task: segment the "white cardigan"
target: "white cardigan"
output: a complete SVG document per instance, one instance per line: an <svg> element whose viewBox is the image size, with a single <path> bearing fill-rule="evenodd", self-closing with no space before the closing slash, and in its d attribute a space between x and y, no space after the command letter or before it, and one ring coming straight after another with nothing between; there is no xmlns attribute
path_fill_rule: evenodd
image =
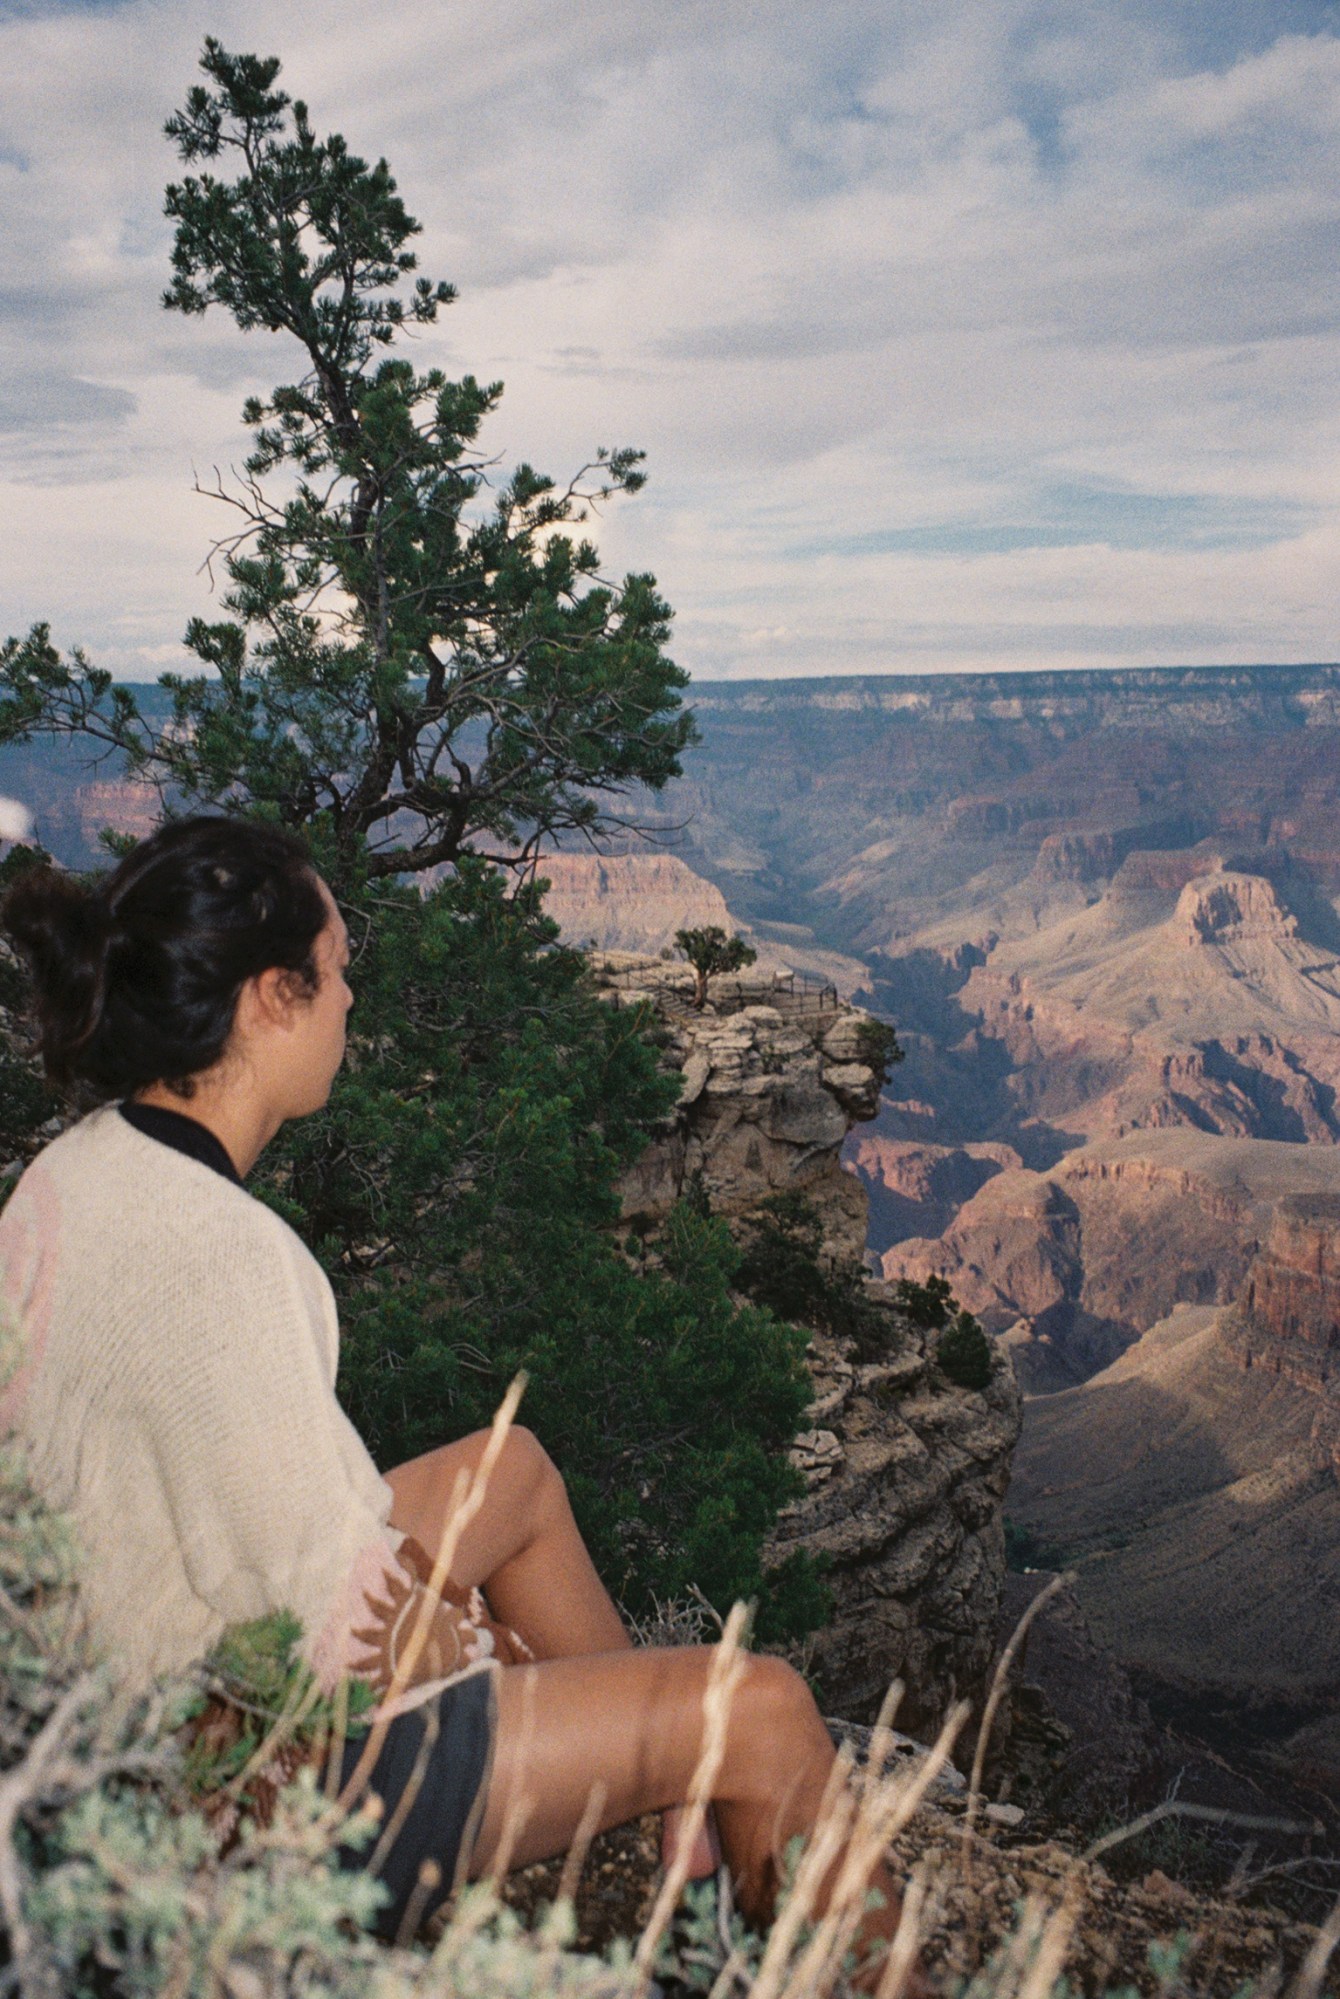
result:
<svg viewBox="0 0 1340 1999"><path fill-rule="evenodd" d="M136 1683L179 1669L206 1652L225 1627L285 1607L302 1619L307 1654L327 1683L358 1656L351 1633L394 1570L402 1536L387 1526L392 1494L335 1398L339 1327L329 1282L311 1255L281 1218L217 1172L133 1128L114 1107L95 1112L54 1141L28 1168L0 1218L0 1309L21 1340L18 1367L0 1400L0 1434L16 1429L27 1443L36 1490L71 1516L83 1551L81 1590L96 1645Z"/></svg>

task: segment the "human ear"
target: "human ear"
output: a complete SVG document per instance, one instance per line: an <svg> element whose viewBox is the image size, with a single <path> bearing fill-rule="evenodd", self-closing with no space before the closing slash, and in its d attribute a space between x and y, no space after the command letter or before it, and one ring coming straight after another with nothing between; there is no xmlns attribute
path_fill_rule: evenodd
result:
<svg viewBox="0 0 1340 1999"><path fill-rule="evenodd" d="M267 1028L289 1031L295 1023L298 1008L305 995L299 991L294 975L283 967L271 967L247 980L239 993L235 1024L243 1033Z"/></svg>

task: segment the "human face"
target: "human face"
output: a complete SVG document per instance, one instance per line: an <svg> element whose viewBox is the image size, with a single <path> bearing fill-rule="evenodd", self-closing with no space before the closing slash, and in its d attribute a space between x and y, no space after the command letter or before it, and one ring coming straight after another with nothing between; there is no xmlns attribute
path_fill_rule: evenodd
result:
<svg viewBox="0 0 1340 1999"><path fill-rule="evenodd" d="M284 1116L302 1116L319 1109L325 1104L345 1051L347 1014L354 1000L345 976L351 958L346 925L325 883L320 884L329 919L312 947L318 982L315 992L294 997L287 1029L284 1065L286 1094L290 1100Z"/></svg>

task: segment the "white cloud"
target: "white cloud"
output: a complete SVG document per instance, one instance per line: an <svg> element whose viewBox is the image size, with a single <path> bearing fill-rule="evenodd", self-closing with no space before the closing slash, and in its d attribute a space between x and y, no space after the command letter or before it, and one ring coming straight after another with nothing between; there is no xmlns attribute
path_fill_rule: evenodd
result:
<svg viewBox="0 0 1340 1999"><path fill-rule="evenodd" d="M169 233L158 211L172 162L159 128L188 85L203 33L285 57L285 81L361 151L387 154L423 230L423 268L458 281L463 297L417 352L509 384L490 442L562 471L600 442L645 444L654 483L602 531L611 565L653 567L678 611L677 654L698 674L1332 656L1340 353L1335 307L1340 178L1340 44L1302 0L1207 9L1148 0L1092 0L1063 10L1032 0L968 0L954 11L840 0L829 7L593 0L576 11L511 0L487 11L384 0L374 22L349 0L128 0L115 10L0 17L0 60L32 83L0 124L0 496L6 531L3 627L42 615L122 671L153 672L207 588L196 572L213 524L190 474L242 456L236 413L245 390L293 371L281 344L159 311Z"/></svg>

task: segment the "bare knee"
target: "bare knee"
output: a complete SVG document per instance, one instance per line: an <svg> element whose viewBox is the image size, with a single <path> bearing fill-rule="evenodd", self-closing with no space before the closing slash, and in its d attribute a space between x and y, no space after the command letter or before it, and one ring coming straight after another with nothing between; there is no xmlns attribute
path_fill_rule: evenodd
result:
<svg viewBox="0 0 1340 1999"><path fill-rule="evenodd" d="M790 1783L800 1776L811 1777L827 1770L834 1756L833 1745L804 1677L784 1660L770 1655L752 1655L734 1701L731 1733L737 1740L740 1757L766 1789L772 1789L779 1779Z"/></svg>
<svg viewBox="0 0 1340 1999"><path fill-rule="evenodd" d="M499 1468L511 1493L524 1504L528 1512L537 1517L546 1516L556 1508L567 1509L566 1489L561 1473L535 1434L525 1426L513 1426L505 1442Z"/></svg>

